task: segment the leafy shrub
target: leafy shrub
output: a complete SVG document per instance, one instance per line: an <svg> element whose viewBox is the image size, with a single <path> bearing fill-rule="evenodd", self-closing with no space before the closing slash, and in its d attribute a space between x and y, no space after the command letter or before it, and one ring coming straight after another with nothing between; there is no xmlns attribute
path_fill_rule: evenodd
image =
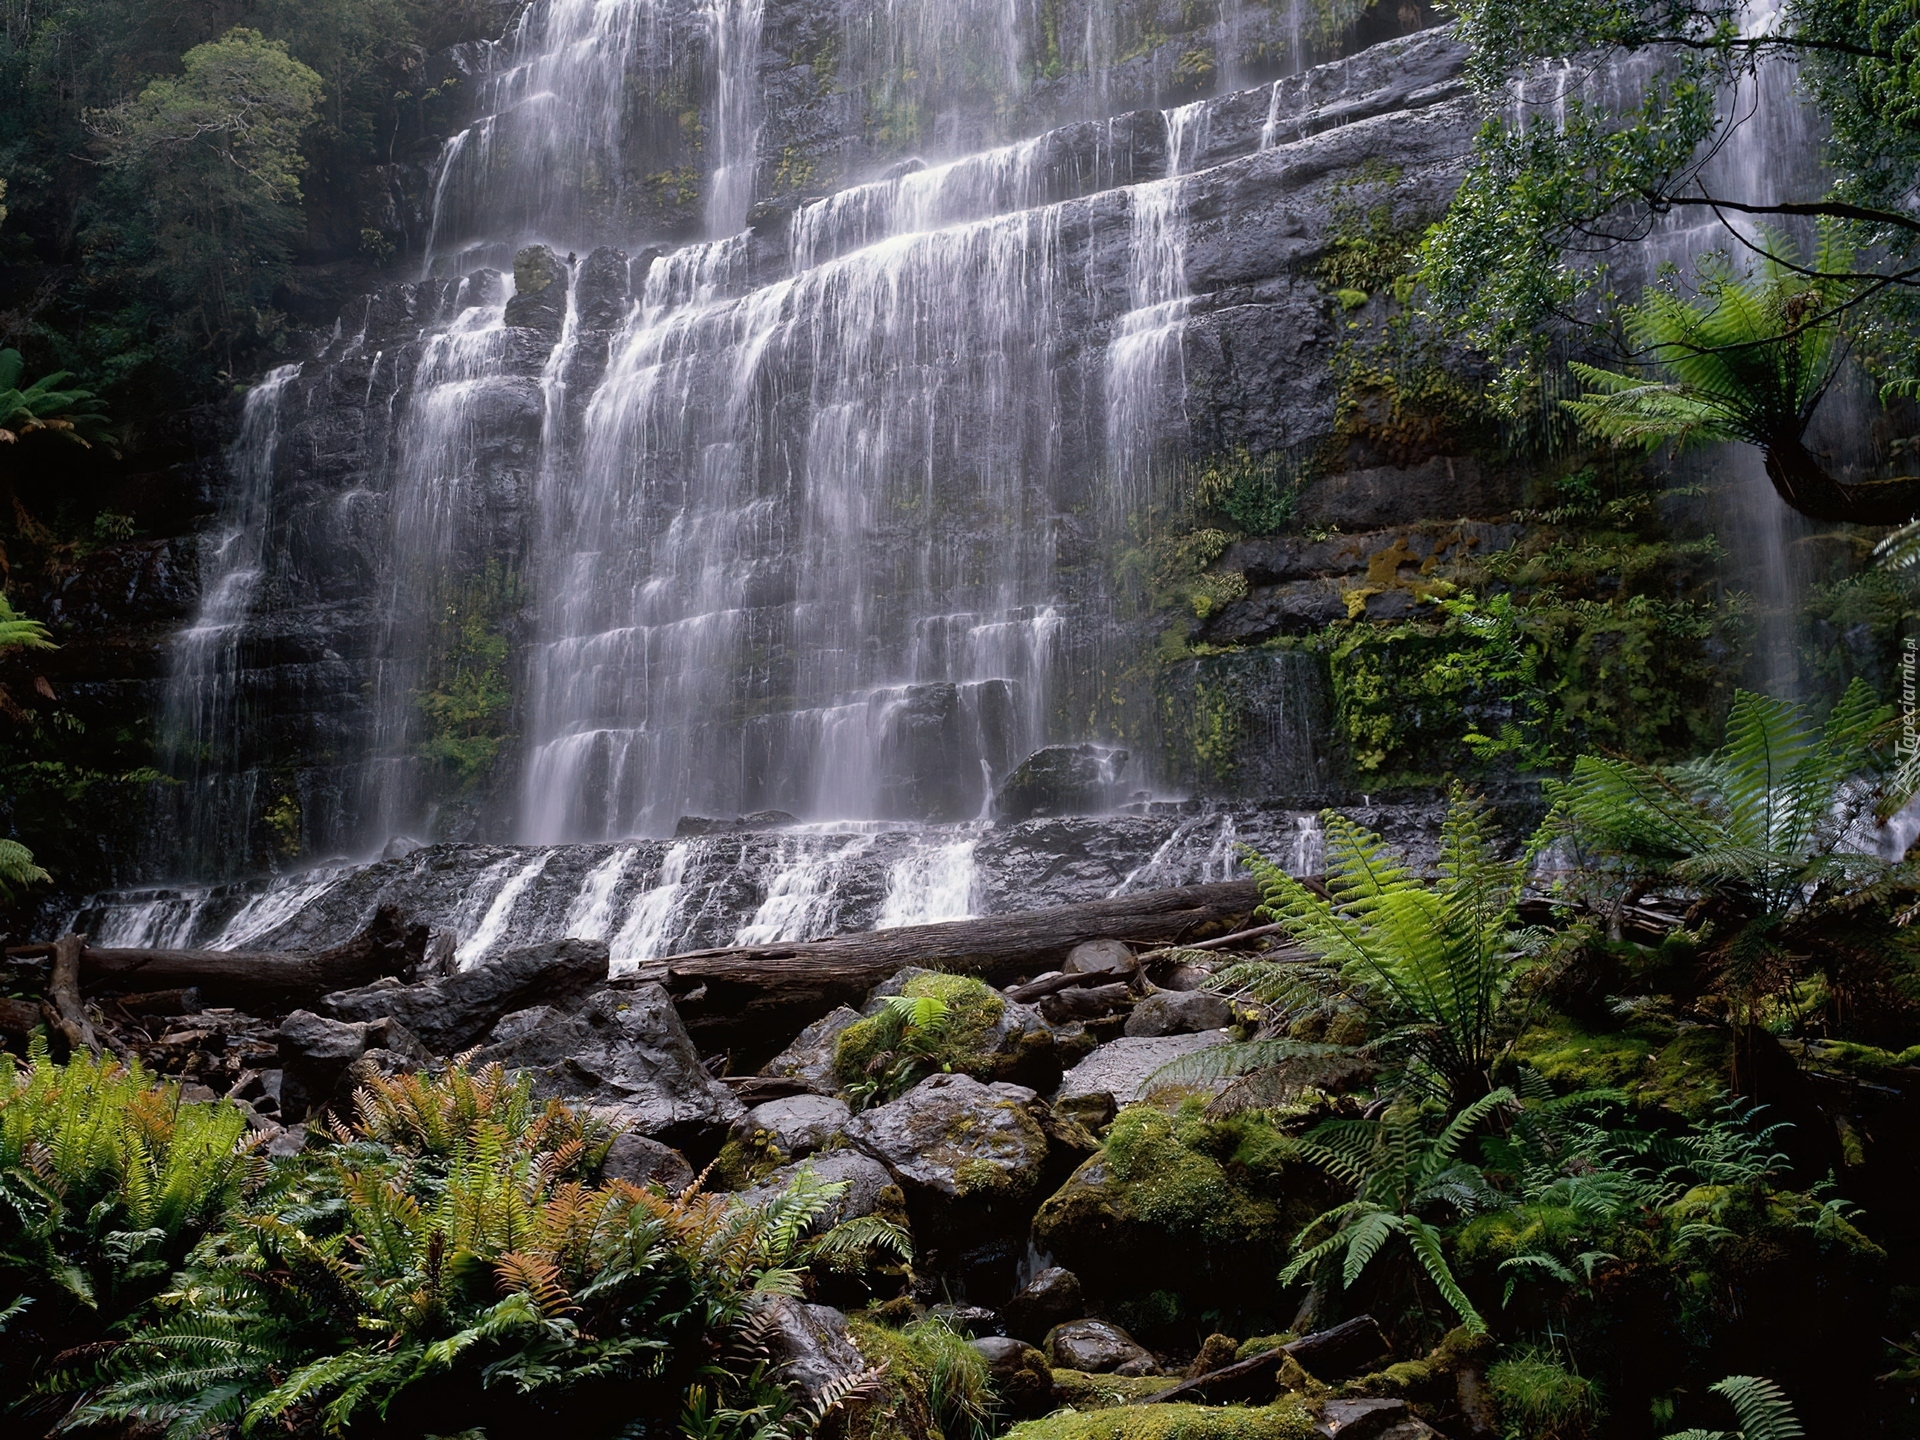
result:
<svg viewBox="0 0 1920 1440"><path fill-rule="evenodd" d="M45 1368L43 1357L95 1342L162 1288L191 1249L265 1173L243 1113L232 1103L181 1103L178 1085L156 1083L139 1065L78 1055L62 1066L51 1063L44 1040L35 1038L24 1066L7 1057L0 1083L0 1308L14 1313L0 1358L0 1381L9 1397L21 1398Z"/></svg>
<svg viewBox="0 0 1920 1440"><path fill-rule="evenodd" d="M905 1241L884 1222L854 1221L818 1237L815 1223L841 1189L805 1173L763 1208L692 1190L672 1198L622 1181L587 1183L605 1137L562 1105L535 1106L527 1080L455 1069L376 1083L358 1097L356 1126L323 1153L287 1167L261 1198L201 1244L153 1313L126 1327L72 1421L78 1424L139 1422L191 1437L232 1424L334 1434L370 1427L449 1432L483 1425L518 1434L534 1423L559 1423L585 1434L610 1434L637 1419L679 1417L692 1434L777 1433L808 1418L768 1375L754 1297L798 1293L802 1268L823 1254Z"/></svg>

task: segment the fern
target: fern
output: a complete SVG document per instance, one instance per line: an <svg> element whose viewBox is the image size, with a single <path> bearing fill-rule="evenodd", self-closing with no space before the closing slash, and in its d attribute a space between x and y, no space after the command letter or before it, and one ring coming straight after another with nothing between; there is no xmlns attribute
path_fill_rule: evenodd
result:
<svg viewBox="0 0 1920 1440"><path fill-rule="evenodd" d="M1254 853L1246 858L1263 895L1262 915L1280 923L1315 962L1249 961L1233 966L1215 984L1242 1004L1261 1005L1272 1029L1286 1026L1315 1006L1359 1007L1380 1032L1367 1048L1368 1061L1397 1051L1403 1057L1402 1080L1456 1110L1485 1095L1519 1027L1513 992L1538 934L1516 926L1515 917L1531 861L1546 838L1545 830L1516 856L1502 856L1492 814L1484 804L1455 786L1443 825L1437 878L1429 884L1379 836L1334 811L1323 815L1327 871L1324 895ZM1265 1053L1245 1048L1187 1062L1180 1073L1197 1075L1207 1065L1256 1067L1331 1058L1269 1039Z"/></svg>
<svg viewBox="0 0 1920 1440"><path fill-rule="evenodd" d="M1724 1398L1734 1410L1740 1429L1733 1432L1692 1429L1668 1436L1666 1440L1802 1440L1804 1433L1791 1404L1774 1381L1759 1377L1735 1375L1727 1377L1711 1387L1711 1392Z"/></svg>
<svg viewBox="0 0 1920 1440"><path fill-rule="evenodd" d="M1684 765L1658 768L1619 758L1581 757L1568 781L1551 789L1572 842L1589 858L1596 883L1629 898L1652 890L1686 896L1708 974L1751 1021L1767 997L1783 994L1813 972L1823 975L1839 1009L1899 1003L1920 952L1892 900L1920 888L1920 866L1874 855L1879 821L1909 800L1920 777L1893 766L1884 743L1891 713L1856 679L1821 725L1799 704L1743 692L1735 697L1721 747L1707 757Z"/></svg>

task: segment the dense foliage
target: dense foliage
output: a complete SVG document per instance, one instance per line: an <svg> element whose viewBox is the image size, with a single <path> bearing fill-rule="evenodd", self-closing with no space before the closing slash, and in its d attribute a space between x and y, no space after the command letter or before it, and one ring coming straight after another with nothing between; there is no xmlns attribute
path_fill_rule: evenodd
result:
<svg viewBox="0 0 1920 1440"><path fill-rule="evenodd" d="M1439 307L1454 312L1487 353L1516 365L1515 379L1545 355L1564 319L1603 320L1590 302L1605 299L1607 252L1649 239L1663 215L1821 217L1844 230L1859 261L1822 270L1847 291L1846 323L1879 337L1868 351L1888 385L1910 389L1914 378L1909 296L1919 275L1910 266L1920 227L1910 185L1920 135L1911 101L1911 62L1920 23L1902 0L1796 0L1771 21L1735 1L1618 0L1599 6L1562 0L1476 0L1460 7L1459 32L1472 49L1472 73L1494 112L1480 138L1469 177L1445 222L1427 242L1422 275ZM1800 61L1835 136L1826 153L1834 177L1783 197L1741 192L1712 168L1713 155L1762 108L1801 103L1777 65L1783 59ZM1608 61L1629 61L1614 87L1597 68ZM1729 227L1728 248L1765 250Z"/></svg>
<svg viewBox="0 0 1920 1440"><path fill-rule="evenodd" d="M605 1129L494 1070L377 1080L358 1094L356 1123L298 1158L268 1161L237 1105L181 1102L178 1089L108 1060L53 1064L41 1046L0 1090L0 1289L9 1293L4 1404L17 1416L88 1430L135 1421L178 1437L263 1428L304 1434L562 1424L586 1434L612 1434L635 1422L676 1423L692 1436L799 1434L870 1386L878 1372L857 1374L807 1406L769 1374L761 1299L800 1293L810 1265L858 1266L871 1244L903 1248L897 1228L879 1219L819 1223L844 1186L802 1177L766 1205L751 1208L694 1187L677 1194L594 1178L610 1138ZM935 1366L949 1387L934 1403L954 1415L981 1406L979 1362ZM943 1341L925 1328L904 1342L930 1352Z"/></svg>

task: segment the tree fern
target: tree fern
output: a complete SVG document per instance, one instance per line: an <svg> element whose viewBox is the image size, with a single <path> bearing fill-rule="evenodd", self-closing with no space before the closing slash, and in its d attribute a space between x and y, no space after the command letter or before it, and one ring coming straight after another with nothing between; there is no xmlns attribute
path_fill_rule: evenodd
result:
<svg viewBox="0 0 1920 1440"><path fill-rule="evenodd" d="M1515 924L1519 899L1541 837L1516 855L1502 856L1497 828L1488 807L1456 786L1443 824L1437 877L1429 883L1379 836L1334 811L1323 815L1327 870L1324 895L1256 854L1246 858L1264 897L1261 914L1286 926L1291 938L1315 963L1245 961L1225 973L1219 988L1265 1006L1277 1026L1311 1003L1331 997L1360 1008L1406 1057L1405 1079L1455 1110L1490 1092L1494 1069L1517 1033L1511 998L1525 956L1538 937ZM1276 1049L1275 1061L1293 1057Z"/></svg>
<svg viewBox="0 0 1920 1440"><path fill-rule="evenodd" d="M1846 355L1837 311L1841 282L1808 273L1794 261L1794 247L1780 236L1767 235L1758 267L1744 273L1717 253L1700 262L1698 283L1689 295L1670 283L1650 287L1640 303L1621 312L1628 341L1647 359L1644 374L1623 374L1575 362L1570 368L1589 388L1582 397L1561 403L1595 437L1641 448L1731 441L1759 447L1775 489L1787 504L1817 519L1899 524L1911 520L1920 506L1920 480L1840 484L1804 444L1805 430ZM1832 273L1851 269L1851 259L1831 230L1824 232L1813 271Z"/></svg>
<svg viewBox="0 0 1920 1440"><path fill-rule="evenodd" d="M1742 692L1735 697L1721 747L1701 760L1662 768L1614 757L1581 757L1568 781L1550 790L1599 886L1629 900L1650 891L1685 895L1711 973L1751 1017L1755 1004L1818 969L1836 995L1861 1003L1891 1000L1910 974L1917 954L1913 935L1899 922L1892 898L1920 887L1920 866L1875 855L1879 821L1910 799L1920 776L1894 766L1885 741L1891 712L1857 679L1821 725L1797 703Z"/></svg>

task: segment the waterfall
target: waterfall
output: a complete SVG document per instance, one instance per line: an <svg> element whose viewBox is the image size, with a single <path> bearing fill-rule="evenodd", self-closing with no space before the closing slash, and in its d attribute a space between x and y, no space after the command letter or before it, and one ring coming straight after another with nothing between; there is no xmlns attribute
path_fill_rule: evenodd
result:
<svg viewBox="0 0 1920 1440"><path fill-rule="evenodd" d="M511 839L540 848L674 836L683 817L784 812L810 825L965 824L987 813L995 786L1041 745L1083 738L1120 704L1102 669L1134 643L1103 571L1188 444L1189 200L1228 166L1259 163L1261 185L1285 172L1280 130L1300 136L1407 106L1393 51L1361 67L1164 106L1157 98L1300 62L1280 14L1236 4L1195 23L1218 61L1211 69L1105 0L1087 4L1084 29L1027 0L872 0L802 57L766 0L536 0L474 68L471 123L446 142L435 166L422 278L369 295L317 360L257 387L234 458L233 544L200 621L180 648L218 650L234 682L208 685L215 661L181 662L175 689L230 708L278 683L294 653L332 699L282 723L258 759L196 733L207 773L180 798L207 842L250 834L221 864L255 863L295 825L308 853L374 853L392 836ZM572 922L637 961L695 933L676 868L704 855L616 851ZM813 188L794 158L795 112L865 105L868 167ZM971 904L962 839L887 882L887 924L963 912ZM502 859L458 927L469 958L520 926L552 876ZM797 869L777 910L740 923L783 932L813 924ZM1440 79L1458 69L1444 40L1410 38L1403 53ZM250 682L243 659L256 639L275 664ZM300 503L251 523L255 507L297 492Z"/></svg>
<svg viewBox="0 0 1920 1440"><path fill-rule="evenodd" d="M178 801L189 815L189 835L196 848L215 846L228 836L247 833L255 810L254 774L242 749L250 721L241 687L246 624L258 600L269 562L267 551L275 501L275 463L282 439L282 394L302 367L296 363L271 370L245 397L238 436L228 451L231 497L216 533L201 537L202 602L196 619L174 642L162 716L162 744L184 793Z"/></svg>

